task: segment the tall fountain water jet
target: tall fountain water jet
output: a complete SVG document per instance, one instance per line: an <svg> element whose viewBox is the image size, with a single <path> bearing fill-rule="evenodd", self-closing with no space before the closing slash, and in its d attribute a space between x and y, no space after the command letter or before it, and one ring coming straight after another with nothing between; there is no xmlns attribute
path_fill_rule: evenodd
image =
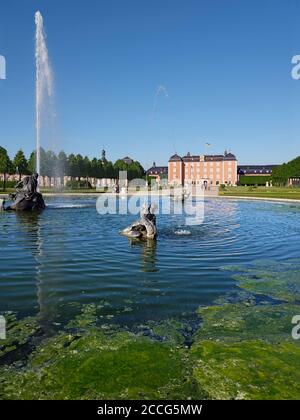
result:
<svg viewBox="0 0 300 420"><path fill-rule="evenodd" d="M35 14L35 23L36 27L35 46L36 72L36 172L40 175L41 165L41 130L42 118L41 120L43 104L47 98L50 102L53 95L53 76L48 54L48 50L46 44L46 37L43 26L43 18L40 12L38 10Z"/></svg>

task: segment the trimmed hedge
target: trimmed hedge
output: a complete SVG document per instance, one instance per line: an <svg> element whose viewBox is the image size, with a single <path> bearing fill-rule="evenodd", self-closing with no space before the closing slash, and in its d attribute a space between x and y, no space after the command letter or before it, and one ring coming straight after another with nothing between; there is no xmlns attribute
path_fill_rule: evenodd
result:
<svg viewBox="0 0 300 420"><path fill-rule="evenodd" d="M244 176L240 176L239 183L239 185L252 185L265 186L266 184L266 182L270 182L271 180L271 176L250 176L242 175Z"/></svg>

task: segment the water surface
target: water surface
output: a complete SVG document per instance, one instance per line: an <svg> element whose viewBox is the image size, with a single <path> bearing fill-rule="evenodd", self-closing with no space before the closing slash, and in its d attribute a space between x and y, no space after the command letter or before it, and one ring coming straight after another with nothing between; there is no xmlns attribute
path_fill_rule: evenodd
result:
<svg viewBox="0 0 300 420"><path fill-rule="evenodd" d="M197 307L211 304L216 299L237 288L231 272L221 269L229 265L245 265L260 259L268 259L278 261L299 257L300 223L300 206L288 203L277 203L220 199L210 199L205 202L205 218L203 224L196 226L185 226L185 215L157 215L158 233L157 241L132 242L118 232L138 217L131 215L99 215L96 210L96 198L84 197L47 198L48 209L40 214L1 213L0 257L1 261L0 286L0 311L15 311L21 316L38 315L50 325L61 325L79 312L82 304L96 303L102 323L112 322L127 326L172 318L180 320L192 317Z"/></svg>

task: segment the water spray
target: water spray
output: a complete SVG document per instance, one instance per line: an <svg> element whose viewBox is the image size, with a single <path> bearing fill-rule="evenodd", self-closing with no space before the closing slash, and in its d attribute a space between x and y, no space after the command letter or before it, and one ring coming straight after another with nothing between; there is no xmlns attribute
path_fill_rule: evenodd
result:
<svg viewBox="0 0 300 420"><path fill-rule="evenodd" d="M153 116L156 111L157 105L157 100L160 95L165 95L163 96L167 99L169 96L167 89L164 85L159 85L155 94L154 98L153 111Z"/></svg>
<svg viewBox="0 0 300 420"><path fill-rule="evenodd" d="M46 37L43 26L43 18L40 12L38 10L35 14L35 23L36 27L35 46L36 74L36 172L40 175L41 163L41 156L40 152L41 144L41 114L44 98L48 96L49 100L53 95L53 77L46 44Z"/></svg>

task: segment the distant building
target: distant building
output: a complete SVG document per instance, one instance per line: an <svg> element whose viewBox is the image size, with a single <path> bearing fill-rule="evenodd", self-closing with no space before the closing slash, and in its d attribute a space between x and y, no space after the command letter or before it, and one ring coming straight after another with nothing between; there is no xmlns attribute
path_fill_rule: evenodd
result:
<svg viewBox="0 0 300 420"><path fill-rule="evenodd" d="M265 185L271 182L271 177L273 169L279 165L238 165L238 181L240 185Z"/></svg>
<svg viewBox="0 0 300 420"><path fill-rule="evenodd" d="M160 183L162 179L167 179L168 177L168 167L166 166L156 166L155 162L153 162L153 166L149 169L146 171L146 175L150 177L152 177L156 179L157 183Z"/></svg>
<svg viewBox="0 0 300 420"><path fill-rule="evenodd" d="M104 165L106 162L107 164L106 153L103 147L101 154L101 161Z"/></svg>
<svg viewBox="0 0 300 420"><path fill-rule="evenodd" d="M297 178L293 177L295 178L289 178L288 181L288 185L291 186L300 186L300 177L295 177Z"/></svg>
<svg viewBox="0 0 300 420"><path fill-rule="evenodd" d="M134 160L127 156L122 159L125 164L129 165L135 162L134 161Z"/></svg>
<svg viewBox="0 0 300 420"><path fill-rule="evenodd" d="M168 180L171 185L206 185L215 186L223 184L228 185L237 185L237 160L234 154L226 152L222 155L192 155L188 152L186 156L181 157L176 154L169 159L168 170Z"/></svg>
<svg viewBox="0 0 300 420"><path fill-rule="evenodd" d="M278 166L279 165L239 165L238 168L238 175L257 176L268 176L272 175L272 172L274 168Z"/></svg>

